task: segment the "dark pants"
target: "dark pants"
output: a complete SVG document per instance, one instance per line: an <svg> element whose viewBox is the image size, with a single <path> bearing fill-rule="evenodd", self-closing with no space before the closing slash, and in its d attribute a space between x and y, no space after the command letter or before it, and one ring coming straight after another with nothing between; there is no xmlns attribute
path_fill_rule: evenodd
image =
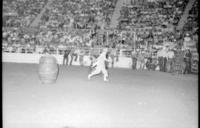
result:
<svg viewBox="0 0 200 128"><path fill-rule="evenodd" d="M167 58L165 57L159 57L158 59L159 63L160 71L165 72L166 72L166 68Z"/></svg>
<svg viewBox="0 0 200 128"><path fill-rule="evenodd" d="M165 57L163 57L163 72L166 72L166 68L167 58Z"/></svg>
<svg viewBox="0 0 200 128"><path fill-rule="evenodd" d="M163 71L163 57L160 57L158 58L160 71Z"/></svg>
<svg viewBox="0 0 200 128"><path fill-rule="evenodd" d="M185 64L185 68L183 74L187 74L191 73L191 66L190 62L186 61Z"/></svg>
<svg viewBox="0 0 200 128"><path fill-rule="evenodd" d="M64 54L63 61L63 65L68 65L68 59L69 61L68 57L69 59L69 54L65 55Z"/></svg>
<svg viewBox="0 0 200 128"><path fill-rule="evenodd" d="M132 58L132 69L136 69L137 59L138 58Z"/></svg>

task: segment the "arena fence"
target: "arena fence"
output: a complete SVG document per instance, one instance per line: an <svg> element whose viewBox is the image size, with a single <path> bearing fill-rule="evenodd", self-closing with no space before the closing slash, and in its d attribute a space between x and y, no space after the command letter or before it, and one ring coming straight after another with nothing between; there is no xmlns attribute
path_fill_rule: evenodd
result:
<svg viewBox="0 0 200 128"><path fill-rule="evenodd" d="M46 55L42 52L31 52L27 50L24 50L26 51L22 53L20 52L16 53L15 51L11 51L3 52L2 62L22 63L33 63L38 64L39 62L40 57ZM102 50L102 48L83 48L77 49L77 47L73 53L68 56L68 64L70 64L72 55L74 53L77 55L77 59L75 59L76 57L73 57L72 64L73 65L78 65L87 66L91 65L92 62L94 57L99 55ZM110 53L111 53L110 56L113 63L111 63L110 62L109 67L120 68L132 68L132 60L131 55L132 49L119 49L121 50L115 49L109 49ZM58 64L61 65L63 64L63 55L66 48L61 49L53 50L49 51L49 53L54 56L55 56L56 59ZM198 58L197 60L195 56L192 60L192 66L191 68L192 72L197 73L198 73ZM156 54L152 57L156 59ZM148 56L145 56L145 58L148 58Z"/></svg>
<svg viewBox="0 0 200 128"><path fill-rule="evenodd" d="M25 53L3 53L3 60L1 61L5 62L20 63L32 63L39 64L39 60L41 56L44 56L44 54L29 53L23 54ZM131 68L132 62L131 58L129 57L120 56L119 55L118 60L114 59L114 64L113 66L117 68ZM84 55L83 58L83 66L88 66L90 65L92 61L90 57L90 55ZM57 59L57 63L60 65L64 64L63 63L63 55L55 54L51 54ZM72 65L80 65L80 57L79 55L76 62L73 58ZM68 64L70 63L71 57L70 55L69 58ZM109 66L111 67L112 65L110 64Z"/></svg>

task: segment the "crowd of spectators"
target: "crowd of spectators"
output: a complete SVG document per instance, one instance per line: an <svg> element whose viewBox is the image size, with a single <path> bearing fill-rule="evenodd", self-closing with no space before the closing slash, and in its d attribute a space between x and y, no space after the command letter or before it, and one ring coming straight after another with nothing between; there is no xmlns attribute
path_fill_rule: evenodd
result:
<svg viewBox="0 0 200 128"><path fill-rule="evenodd" d="M82 39L83 35L79 35L83 33L85 34L90 33L86 31L88 30L78 31L69 31L67 32L55 30L53 31L46 31L42 30L36 31L29 31L24 29L14 28L8 28L10 29L4 28L3 31L3 51L7 52L32 53L42 53L46 50L49 49L51 52L56 54L56 51L60 49L61 50L65 49L67 47L80 47L87 46L83 41Z"/></svg>
<svg viewBox="0 0 200 128"><path fill-rule="evenodd" d="M118 27L121 29L124 29L132 27L139 27L139 28L143 27L154 26L161 27L171 25L177 25L181 17L188 2L188 0L168 0L164 1L163 0L159 1L153 1L147 2L144 4L138 4L134 3L133 5L124 5L121 11L121 15L119 19L119 23Z"/></svg>
<svg viewBox="0 0 200 128"><path fill-rule="evenodd" d="M196 12L197 8L195 3L189 13L188 24L187 22L183 30L177 30L174 28L171 30L166 30L163 25L163 21L167 21L165 28L170 24L176 25L176 23L169 22L171 17L171 21L176 22L175 17L180 17L187 1L180 0L163 2L155 2L143 5L138 5L134 7L124 7L121 12L122 16L122 20L119 22L121 27L117 29L104 30L104 24L109 25L116 2L116 0L95 0L97 1L89 0L56 0L51 3L43 14L40 22L38 28L34 30L26 29L31 23L36 16L40 13L42 8L46 5L47 0L39 0L35 1L31 0L14 0L10 0L3 3L3 13L7 14L15 12L18 15L14 18L13 14L9 18L5 20L5 24L3 26L3 33L2 44L3 52L20 53L37 53L42 54L46 52L53 54L58 54L63 55L65 51L69 49L75 53L79 53L83 49L84 53L80 54L98 54L96 48L108 47L112 49L111 54L112 57L123 55L128 57L132 57L131 51L137 51L137 55L139 62L139 67L144 68L144 62L149 64L147 67L151 67L152 59L163 47L167 47L171 51L178 55L178 49L183 48L185 39L189 38L197 43L198 39L197 32L198 25L196 21L197 14ZM195 20L192 20L192 27L194 28L188 30L191 17L195 19ZM123 25L129 28L133 27L133 29L128 30L124 30ZM158 57L153 63L158 65ZM128 19L125 25L122 21ZM92 52L91 48L95 48ZM26 24L23 23L25 19ZM144 61L145 57L147 61Z"/></svg>
<svg viewBox="0 0 200 128"><path fill-rule="evenodd" d="M193 4L191 9L189 11L189 15L187 19L187 21L184 26L183 29L185 31L189 31L193 33L197 33L198 31L198 1L196 0Z"/></svg>
<svg viewBox="0 0 200 128"><path fill-rule="evenodd" d="M64 50L68 48L82 48L86 49L93 48L101 48L105 46L112 48L116 48L123 49L131 48L133 43L133 38L132 34L134 33L130 33L123 31L117 31L103 32L99 30L94 33L94 31L87 29L75 29L71 30L71 29L66 30L56 29L49 30L49 29L32 30L19 28L4 28L3 26L3 36L2 40L3 44L3 51L5 52L30 53L42 53L46 50L48 49L52 54L63 54ZM101 40L97 39L102 32L103 39Z"/></svg>
<svg viewBox="0 0 200 128"><path fill-rule="evenodd" d="M48 0L3 0L3 26L6 27L29 27L30 25L37 16L41 11L46 4Z"/></svg>
<svg viewBox="0 0 200 128"><path fill-rule="evenodd" d="M16 40L23 43L25 37L25 44L29 46L29 42L33 43L34 50L37 44L38 48L39 46L51 49L54 49L71 46L76 47L85 47L108 46L112 48L132 48L134 42L136 48L142 48L145 46L146 48L152 45L168 45L170 41L170 43L174 43L179 46L183 45L181 40L182 40L184 34L179 31L170 31L164 32L162 28L157 27L149 27L148 29L148 24L143 24L143 26L138 26L139 22L140 21L151 21L152 23L156 20L160 20L156 17L154 17L157 12L164 17L170 17L164 13L164 9L169 8L175 8L181 7L178 5L185 5L186 1L181 0L172 2L173 1L160 2L153 2L135 7L136 11L132 8L126 7L122 9L122 15L127 15L130 19L129 15L134 15L140 18L135 19L140 19L135 24L137 27L133 32L120 30L112 30L108 32L101 32L95 27L100 27L104 26L99 22L103 20L101 19L111 18L114 8L115 8L116 0L98 0L94 1L90 0L60 0L58 1L53 1L47 8L42 17L37 31L28 33L23 31L20 27L14 26L14 29L4 30L3 36L5 36L4 41L6 45ZM39 8L35 15L40 12L42 7L46 4L47 0L38 0L34 5L32 0L28 1L23 1L24 5L29 5L27 11L36 9L33 6L39 3L41 4L38 8ZM9 0L12 6L16 1ZM4 4L5 8L9 8L10 6ZM72 27L72 29L67 29L68 27ZM128 9L127 12L123 9ZM142 25L143 22L140 22L140 25ZM132 16L131 18L133 21L134 19ZM158 11L161 9L162 7L162 11ZM103 37L99 37L100 34ZM101 40L98 38L104 38ZM8 9L6 10L12 12ZM168 13L171 15L173 13ZM165 20L164 18L159 18ZM8 47L4 47L5 49Z"/></svg>
<svg viewBox="0 0 200 128"><path fill-rule="evenodd" d="M64 28L69 28L67 27L82 29L87 29L96 27L97 28L102 28L107 26L110 24L111 18L113 14L117 0L54 0L49 6L46 10L43 15L39 27L52 28L59 27Z"/></svg>

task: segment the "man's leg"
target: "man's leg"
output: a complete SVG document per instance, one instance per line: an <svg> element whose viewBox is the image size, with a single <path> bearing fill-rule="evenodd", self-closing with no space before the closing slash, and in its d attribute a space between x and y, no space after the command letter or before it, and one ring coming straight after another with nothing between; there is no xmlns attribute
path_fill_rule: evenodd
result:
<svg viewBox="0 0 200 128"><path fill-rule="evenodd" d="M103 71L102 72L104 76L104 81L108 81L108 72L105 68L101 70Z"/></svg>
<svg viewBox="0 0 200 128"><path fill-rule="evenodd" d="M189 67L189 72L188 70L189 74L191 73L192 65L191 61L188 62L189 66L188 69Z"/></svg>
<svg viewBox="0 0 200 128"><path fill-rule="evenodd" d="M92 76L99 74L101 71L97 66L88 76L89 81L90 80Z"/></svg>
<svg viewBox="0 0 200 128"><path fill-rule="evenodd" d="M73 59L73 54L69 57L71 57L70 61L70 65L72 65Z"/></svg>
<svg viewBox="0 0 200 128"><path fill-rule="evenodd" d="M74 54L75 58L75 60L76 62L78 58L78 54Z"/></svg>
<svg viewBox="0 0 200 128"><path fill-rule="evenodd" d="M170 59L168 60L169 66L169 73L173 72L172 71L172 59Z"/></svg>
<svg viewBox="0 0 200 128"><path fill-rule="evenodd" d="M117 54L116 56L116 62L120 61L119 60L119 56Z"/></svg>
<svg viewBox="0 0 200 128"><path fill-rule="evenodd" d="M111 62L112 65L112 69L114 66L114 56L112 56L112 64Z"/></svg>
<svg viewBox="0 0 200 128"><path fill-rule="evenodd" d="M137 58L135 58L134 63L134 69L136 69L137 65Z"/></svg>
<svg viewBox="0 0 200 128"><path fill-rule="evenodd" d="M132 69L134 69L134 58L132 58Z"/></svg>
<svg viewBox="0 0 200 128"><path fill-rule="evenodd" d="M142 70L146 69L145 68L145 62L142 62Z"/></svg>
<svg viewBox="0 0 200 128"><path fill-rule="evenodd" d="M190 72L189 67L189 62L186 62L186 71L188 75L190 73L189 70Z"/></svg>
<svg viewBox="0 0 200 128"><path fill-rule="evenodd" d="M163 70L165 73L167 68L166 67L167 62L167 58L165 56L163 59Z"/></svg>
<svg viewBox="0 0 200 128"><path fill-rule="evenodd" d="M79 62L82 67L83 65L83 56L81 54L79 57Z"/></svg>
<svg viewBox="0 0 200 128"><path fill-rule="evenodd" d="M132 60L132 69L134 69L134 62Z"/></svg>
<svg viewBox="0 0 200 128"><path fill-rule="evenodd" d="M64 56L63 61L63 65L65 65L65 62L66 58Z"/></svg>
<svg viewBox="0 0 200 128"><path fill-rule="evenodd" d="M136 68L138 71L140 68L140 63L141 62L137 61Z"/></svg>
<svg viewBox="0 0 200 128"><path fill-rule="evenodd" d="M69 55L67 55L66 60L66 65L68 65Z"/></svg>
<svg viewBox="0 0 200 128"><path fill-rule="evenodd" d="M164 57L161 57L161 71L164 72Z"/></svg>
<svg viewBox="0 0 200 128"><path fill-rule="evenodd" d="M187 68L187 63L184 69L183 74L186 74Z"/></svg>
<svg viewBox="0 0 200 128"><path fill-rule="evenodd" d="M143 68L143 65L141 61L140 63L140 70L144 69Z"/></svg>
<svg viewBox="0 0 200 128"><path fill-rule="evenodd" d="M162 70L162 60L160 56L158 59L159 63L159 68L161 72Z"/></svg>

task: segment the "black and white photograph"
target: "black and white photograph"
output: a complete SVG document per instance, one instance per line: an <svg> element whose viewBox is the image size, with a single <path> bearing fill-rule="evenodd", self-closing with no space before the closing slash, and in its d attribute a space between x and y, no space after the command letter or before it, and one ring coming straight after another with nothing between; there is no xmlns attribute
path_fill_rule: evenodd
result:
<svg viewBox="0 0 200 128"><path fill-rule="evenodd" d="M199 55L198 34L199 30L198 23L198 0L2 0L2 116L3 128L198 128L198 73Z"/></svg>

